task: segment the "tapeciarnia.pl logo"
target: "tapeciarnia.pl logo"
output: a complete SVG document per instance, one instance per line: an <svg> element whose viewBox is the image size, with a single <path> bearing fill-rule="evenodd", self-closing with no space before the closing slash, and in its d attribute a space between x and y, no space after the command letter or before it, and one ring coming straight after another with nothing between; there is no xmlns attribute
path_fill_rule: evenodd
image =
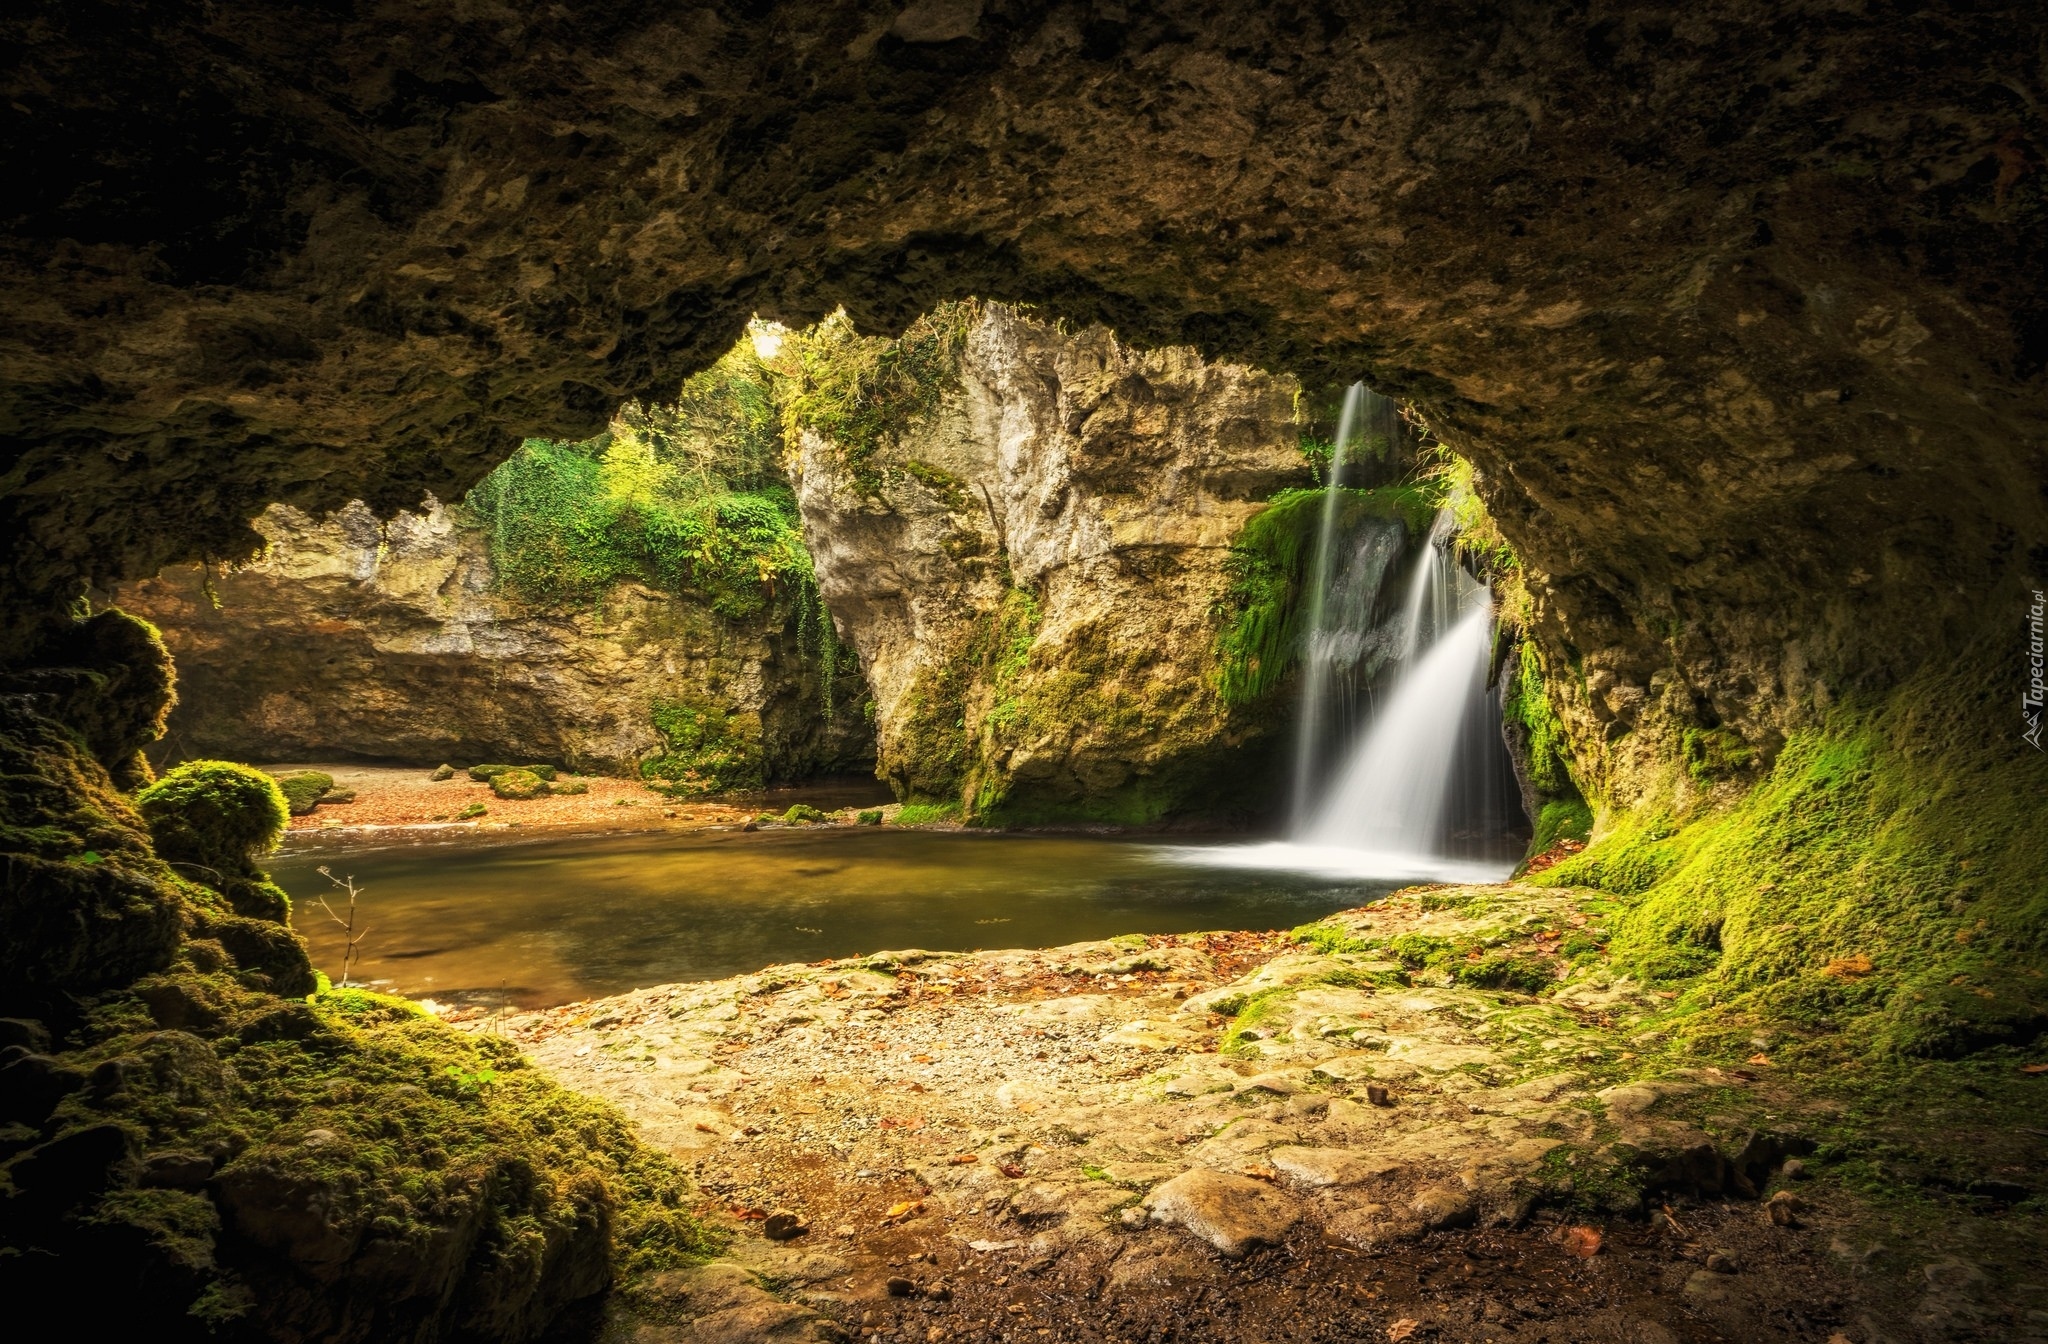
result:
<svg viewBox="0 0 2048 1344"><path fill-rule="evenodd" d="M2023 718L2027 726L2022 738L2037 750L2044 750L2042 741L2044 690L2044 646L2044 612L2048 612L2048 596L2041 590L2033 590L2029 617L2029 638L2027 647L2028 681L2023 697Z"/></svg>

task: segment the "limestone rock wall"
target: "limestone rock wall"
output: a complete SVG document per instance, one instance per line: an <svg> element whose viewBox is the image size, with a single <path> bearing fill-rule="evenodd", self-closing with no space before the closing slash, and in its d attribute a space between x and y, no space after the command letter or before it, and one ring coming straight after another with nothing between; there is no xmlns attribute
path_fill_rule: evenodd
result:
<svg viewBox="0 0 2048 1344"><path fill-rule="evenodd" d="M1218 803L1212 772L1227 760L1240 772L1254 759L1236 751L1269 725L1223 705L1213 685L1214 604L1226 582L1223 565L1232 537L1274 490L1304 478L1292 380L1204 360L1187 348L1137 352L1098 326L1071 335L1000 305L986 305L967 340L956 393L879 455L883 488L864 497L838 446L810 432L802 436L793 475L821 589L873 686L880 771L905 796L963 801L971 814L997 821L1090 819L1137 823Z"/></svg>
<svg viewBox="0 0 2048 1344"><path fill-rule="evenodd" d="M162 752L270 761L348 755L430 764L449 759L545 760L591 771L622 772L664 749L651 710L662 699L719 707L758 745L769 779L865 767L872 761L871 738L861 712L866 690L851 678L835 687L833 714L826 714L817 669L779 605L755 624L739 626L697 602L627 582L594 607L544 611L495 590L484 538L430 498L424 510L400 512L386 525L357 503L322 521L280 504L257 520L269 547L255 563L223 573L182 565L116 591L118 604L159 624L179 668L180 696Z"/></svg>

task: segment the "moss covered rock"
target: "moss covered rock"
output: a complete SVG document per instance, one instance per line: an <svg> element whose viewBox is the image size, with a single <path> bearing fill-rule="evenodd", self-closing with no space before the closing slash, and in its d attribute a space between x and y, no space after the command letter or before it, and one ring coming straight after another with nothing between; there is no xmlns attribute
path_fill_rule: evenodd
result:
<svg viewBox="0 0 2048 1344"><path fill-rule="evenodd" d="M542 796L550 792L550 785L536 773L528 769L515 767L493 774L488 781L492 792L501 799L524 800Z"/></svg>
<svg viewBox="0 0 2048 1344"><path fill-rule="evenodd" d="M178 881L152 851L143 822L75 732L10 698L0 699L0 1011L23 1010L33 1017L57 997L124 983L169 963L177 948L186 909Z"/></svg>
<svg viewBox="0 0 2048 1344"><path fill-rule="evenodd" d="M147 823L158 854L171 863L188 867L198 878L212 882L256 874L255 858L275 847L288 822L288 805L283 783L258 769L224 761L194 761L178 766L137 796L137 809Z"/></svg>
<svg viewBox="0 0 2048 1344"><path fill-rule="evenodd" d="M296 816L310 814L334 789L334 778L326 772L314 770L303 770L276 776L277 783L286 801L290 814Z"/></svg>

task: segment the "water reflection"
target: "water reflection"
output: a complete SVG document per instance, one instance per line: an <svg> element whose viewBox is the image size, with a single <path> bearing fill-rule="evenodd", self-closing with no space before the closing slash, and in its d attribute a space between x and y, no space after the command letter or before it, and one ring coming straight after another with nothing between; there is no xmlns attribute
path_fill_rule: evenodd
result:
<svg viewBox="0 0 2048 1344"><path fill-rule="evenodd" d="M272 861L273 875L295 899L295 919L323 970L338 966L342 940L314 900L329 889L317 866L354 877L362 893L358 976L392 991L449 1001L546 1005L674 981L720 978L773 964L911 947L946 949L1056 945L1117 934L1285 928L1373 899L1397 885L1316 874L1189 866L1186 847L1111 838L837 830L563 836L517 841L482 838L368 847L332 836L305 840Z"/></svg>

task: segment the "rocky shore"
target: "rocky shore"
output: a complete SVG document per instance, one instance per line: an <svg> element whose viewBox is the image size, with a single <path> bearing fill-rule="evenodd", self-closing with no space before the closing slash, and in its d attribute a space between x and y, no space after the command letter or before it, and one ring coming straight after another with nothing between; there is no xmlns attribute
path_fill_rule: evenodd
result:
<svg viewBox="0 0 2048 1344"><path fill-rule="evenodd" d="M2026 1338L2022 1300L1987 1300L1998 1275L1957 1219L1944 1246L1910 1246L1891 1274L1866 1273L1888 1236L1838 1183L1805 1179L1840 1108L1776 1068L1762 1047L1740 1068L1661 1051L1672 1005L1604 965L1602 904L1585 890L1507 886L1416 889L1299 931L1126 938L1041 951L894 952L647 991L532 1014L472 1016L462 1025L511 1040L565 1084L621 1105L647 1139L694 1166L708 1217L733 1233L728 1258L642 1286L613 1305L613 1337L643 1341L869 1338L888 1340L1188 1339L1845 1340L1916 1338L1885 1320L2007 1321Z"/></svg>

